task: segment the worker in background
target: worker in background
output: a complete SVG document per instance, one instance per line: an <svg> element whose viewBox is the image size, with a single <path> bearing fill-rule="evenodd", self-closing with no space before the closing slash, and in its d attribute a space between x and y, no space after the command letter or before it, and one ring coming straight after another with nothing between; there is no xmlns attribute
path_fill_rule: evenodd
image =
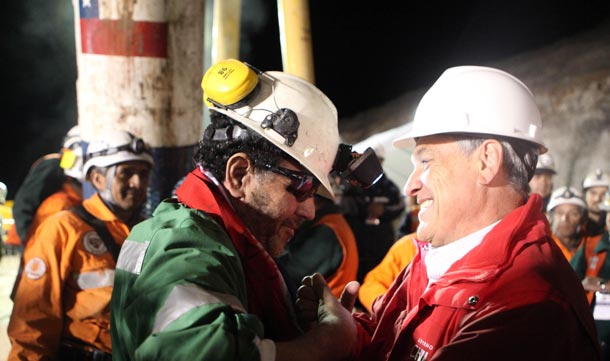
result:
<svg viewBox="0 0 610 361"><path fill-rule="evenodd" d="M551 222L552 238L560 249L568 261L570 261L578 249L586 244L588 249L588 253L592 250L599 238L598 236L595 241L585 242L585 235L583 231L583 226L586 215L586 206L581 194L578 190L572 187L560 187L552 193L547 209Z"/></svg>
<svg viewBox="0 0 610 361"><path fill-rule="evenodd" d="M586 235L591 236L600 235L606 230L605 219L606 212L599 208L599 205L602 201L605 194L610 188L610 175L600 169L597 169L589 174L584 178L582 185L585 201L587 205L587 217L585 225L585 231Z"/></svg>
<svg viewBox="0 0 610 361"><path fill-rule="evenodd" d="M542 211L541 196L530 193L529 182L534 173L538 155L547 152L541 138L542 120L532 93L519 79L499 69L475 66L448 68L425 94L418 105L411 128L394 142L395 147L409 149L414 168L407 182L407 195L416 196L419 204L418 254L385 294L374 303L372 314L355 313L357 332L350 343L341 340L353 358L363 360L600 360L600 352L593 318L581 283L548 234L548 223ZM299 297L316 296L300 302L311 306L310 314L328 301L318 295L327 288L320 275L305 279ZM344 305L357 296L349 284L341 299Z"/></svg>
<svg viewBox="0 0 610 361"><path fill-rule="evenodd" d="M542 197L543 205L542 203L543 210L546 210L553 190L553 177L556 175L555 164L553 157L547 153L539 155L534 175L529 183L530 185L531 193L537 193Z"/></svg>
<svg viewBox="0 0 610 361"><path fill-rule="evenodd" d="M17 287L8 332L12 345L8 360L36 359L79 360L109 360L111 351L110 325L110 299L118 250L134 224L141 221L140 210L145 201L150 172L153 163L150 151L141 139L126 131L112 130L97 134L88 147L83 173L97 192L78 206L52 215L41 223L25 248L23 276Z"/></svg>
<svg viewBox="0 0 610 361"><path fill-rule="evenodd" d="M396 240L396 235L394 221L401 216L405 209L405 201L400 189L394 182L385 175L375 184L369 188L355 187L348 182L341 182L342 194L339 205L356 238L359 256L357 280L362 283L365 275L381 261L389 249ZM380 144L375 144L373 148L379 160L382 165L385 157L385 148Z"/></svg>
<svg viewBox="0 0 610 361"><path fill-rule="evenodd" d="M608 231L610 227L610 192L607 192L603 200L599 205L599 209L606 212L606 229L599 241L593 250L588 253L585 247L581 247L571 260L571 264L577 274L580 278L591 302L592 309L599 340L602 351L602 359L606 360L610 359L610 258L607 256L610 251L610 236Z"/></svg>
<svg viewBox="0 0 610 361"><path fill-rule="evenodd" d="M296 290L300 285L303 278L317 272L324 276L333 294L338 298L347 284L347 283L356 279L358 267L358 250L354 234L342 213L340 207L331 200L316 194L314 198L315 210L315 218L310 221L305 221L298 229L294 236L287 245L284 253L280 256L279 260L285 268L288 276L287 282L292 281L292 286Z"/></svg>
<svg viewBox="0 0 610 361"><path fill-rule="evenodd" d="M82 142L79 126L78 125L71 128L64 138L63 145L58 158L51 155L40 160L38 164L34 165L26 177L15 198L14 213L16 232L12 234L17 236L22 247L27 245L38 227L46 218L63 210L69 209L81 203L83 199L82 193L84 148ZM24 262L22 256L10 299L14 299L14 295L22 274Z"/></svg>
<svg viewBox="0 0 610 361"><path fill-rule="evenodd" d="M416 238L416 233L411 233L400 238L393 244L381 262L366 275L360 288L358 296L361 304L368 312L372 312L373 303L376 298L386 293L394 281L405 268L410 263L417 253Z"/></svg>
<svg viewBox="0 0 610 361"><path fill-rule="evenodd" d="M15 194L13 209L14 226L9 231L7 243L14 246L24 247L30 236L34 233L36 228L46 217L62 210L67 209L82 202L82 186L83 146L79 126L75 125L69 130L64 138L62 149L57 153L48 154L40 158L32 165L28 174Z"/></svg>
<svg viewBox="0 0 610 361"><path fill-rule="evenodd" d="M332 199L334 194L328 178L340 150L336 108L330 100L313 85L293 75L272 71L262 72L237 60L229 59L217 63L207 70L202 81L204 99L210 110L210 123L205 130L195 157L196 165L176 191L176 198L165 200L157 208L152 218L134 227L121 251L113 291L111 321L114 360L149 359L186 360L305 360L323 350L339 355L344 343L335 340L347 338L354 331L343 326L352 320L340 310L343 319L333 314L342 308L328 287L323 295L328 303L321 306L320 325L304 335L284 278L273 258L280 255L303 221L312 220L315 214L314 193ZM365 151L363 162L347 163L355 166L371 159Z"/></svg>

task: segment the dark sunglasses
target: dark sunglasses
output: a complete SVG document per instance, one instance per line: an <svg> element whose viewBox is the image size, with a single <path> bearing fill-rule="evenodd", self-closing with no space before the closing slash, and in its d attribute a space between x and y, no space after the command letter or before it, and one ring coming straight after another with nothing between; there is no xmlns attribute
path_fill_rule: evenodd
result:
<svg viewBox="0 0 610 361"><path fill-rule="evenodd" d="M290 179L291 183L286 187L287 191L294 195L298 202L302 202L314 195L320 186L320 182L312 175L304 172L296 171L281 167L272 166L268 164L262 166L267 170L284 176Z"/></svg>

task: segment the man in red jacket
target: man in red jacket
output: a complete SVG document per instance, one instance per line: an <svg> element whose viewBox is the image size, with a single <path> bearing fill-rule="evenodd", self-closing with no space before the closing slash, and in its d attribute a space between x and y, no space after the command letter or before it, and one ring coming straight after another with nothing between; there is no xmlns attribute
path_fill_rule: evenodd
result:
<svg viewBox="0 0 610 361"><path fill-rule="evenodd" d="M547 151L541 140L541 118L532 94L521 81L502 71L486 67L464 66L447 69L419 102L411 129L394 142L395 146L412 150L413 171L406 185L407 196L416 196L419 205L418 252L411 264L403 270L386 294L373 304L371 315L355 314L357 335L350 350L353 357L364 360L599 360L600 356L593 319L581 284L548 233L548 223L541 211L540 195L529 195L529 181L534 173L538 155ZM326 288L318 276L313 276L299 292L304 299Z"/></svg>

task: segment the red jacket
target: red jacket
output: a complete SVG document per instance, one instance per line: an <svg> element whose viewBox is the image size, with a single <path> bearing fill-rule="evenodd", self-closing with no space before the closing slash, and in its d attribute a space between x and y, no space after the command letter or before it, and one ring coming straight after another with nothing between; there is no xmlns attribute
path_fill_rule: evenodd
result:
<svg viewBox="0 0 610 361"><path fill-rule="evenodd" d="M372 315L355 314L359 329L358 356L363 360L599 360L600 356L592 314L580 282L560 251L547 234L547 220L541 212L541 199L535 194L525 205L514 210L487 234L480 244L458 261L435 283L426 290L428 280L423 256L425 244L419 243L419 251L412 264L401 273L386 294L374 303Z"/></svg>

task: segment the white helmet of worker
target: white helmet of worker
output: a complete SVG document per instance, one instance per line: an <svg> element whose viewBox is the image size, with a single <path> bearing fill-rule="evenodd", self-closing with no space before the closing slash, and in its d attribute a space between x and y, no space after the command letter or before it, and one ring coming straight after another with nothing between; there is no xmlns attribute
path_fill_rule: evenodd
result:
<svg viewBox="0 0 610 361"><path fill-rule="evenodd" d="M328 175L331 170L339 147L338 118L335 106L317 87L300 78L286 73L273 71L261 72L238 60L231 59L215 63L206 73L201 82L204 93L203 99L212 111L221 113L241 123L264 137L298 162L318 179L323 187L319 191L322 195L333 198L333 191L329 181Z"/></svg>
<svg viewBox="0 0 610 361"><path fill-rule="evenodd" d="M83 168L83 172L87 178L92 167L106 167L117 164L130 161L143 161L153 165L153 160L151 152L149 148L142 139L135 136L128 131L112 129L102 132L96 135L87 148L87 154L86 161Z"/></svg>
<svg viewBox="0 0 610 361"><path fill-rule="evenodd" d="M588 174L583 181L582 189L586 191L588 188L595 187L605 187L610 188L610 176L606 173L600 169L596 169L596 170Z"/></svg>
<svg viewBox="0 0 610 361"><path fill-rule="evenodd" d="M545 173L556 174L555 165L555 163L553 157L548 153L544 153L539 156L537 162L535 173Z"/></svg>
<svg viewBox="0 0 610 361"><path fill-rule="evenodd" d="M547 211L550 212L556 207L563 204L570 204L578 206L584 211L586 208L586 204L584 200L580 191L575 188L571 187L560 187L552 193L549 203L547 206Z"/></svg>
<svg viewBox="0 0 610 361"><path fill-rule="evenodd" d="M393 143L395 147L412 149L415 145L414 138L437 134L456 133L487 134L524 140L537 145L538 154L546 153L547 149L543 144L541 131L542 125L540 113L530 90L517 78L503 71L493 68L477 66L460 66L447 69L426 93L419 103L410 129Z"/></svg>
<svg viewBox="0 0 610 361"><path fill-rule="evenodd" d="M64 169L64 174L71 177L75 178L80 181L84 180L83 170L84 154L84 150L79 126L77 125L70 129L64 138L61 154L60 167Z"/></svg>

